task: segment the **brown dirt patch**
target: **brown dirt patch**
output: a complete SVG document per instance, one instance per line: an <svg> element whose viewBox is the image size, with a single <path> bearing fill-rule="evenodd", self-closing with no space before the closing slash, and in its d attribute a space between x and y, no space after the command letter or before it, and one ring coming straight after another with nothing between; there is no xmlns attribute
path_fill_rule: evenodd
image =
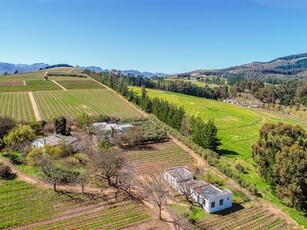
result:
<svg viewBox="0 0 307 230"><path fill-rule="evenodd" d="M0 87L3 86L20 86L24 85L24 84L23 80L11 80L7 81L0 81Z"/></svg>

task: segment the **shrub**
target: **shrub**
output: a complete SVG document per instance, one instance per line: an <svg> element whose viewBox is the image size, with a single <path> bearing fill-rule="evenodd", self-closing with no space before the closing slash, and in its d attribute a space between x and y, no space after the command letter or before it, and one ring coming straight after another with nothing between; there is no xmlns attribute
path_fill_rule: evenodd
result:
<svg viewBox="0 0 307 230"><path fill-rule="evenodd" d="M0 162L0 179L7 179L5 180L14 179L16 176L16 174L12 173L10 167L7 166Z"/></svg>
<svg viewBox="0 0 307 230"><path fill-rule="evenodd" d="M6 152L8 153L3 153L3 156L9 159L10 162L15 165L20 165L25 163L25 159L21 156L21 154L14 152Z"/></svg>
<svg viewBox="0 0 307 230"><path fill-rule="evenodd" d="M9 132L7 136L4 137L4 140L7 146L15 150L17 150L22 151L27 144L35 138L35 136L30 126L26 125L18 125L18 126L14 128Z"/></svg>

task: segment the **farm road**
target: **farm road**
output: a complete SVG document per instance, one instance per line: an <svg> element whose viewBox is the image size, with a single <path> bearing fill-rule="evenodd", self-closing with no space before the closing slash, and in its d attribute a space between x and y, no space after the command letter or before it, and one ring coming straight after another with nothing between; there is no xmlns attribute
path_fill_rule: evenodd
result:
<svg viewBox="0 0 307 230"><path fill-rule="evenodd" d="M65 91L67 91L67 89L63 86L54 80L52 80L52 82L59 86L61 88Z"/></svg>
<svg viewBox="0 0 307 230"><path fill-rule="evenodd" d="M39 121L43 119L40 113L39 108L33 94L33 92L28 92L28 96L29 95L32 106L35 116L36 120Z"/></svg>

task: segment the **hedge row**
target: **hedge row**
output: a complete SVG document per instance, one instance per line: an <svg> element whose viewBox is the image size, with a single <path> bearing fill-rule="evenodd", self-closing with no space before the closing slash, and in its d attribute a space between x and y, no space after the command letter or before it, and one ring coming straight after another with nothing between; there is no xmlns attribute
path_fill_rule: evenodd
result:
<svg viewBox="0 0 307 230"><path fill-rule="evenodd" d="M78 74L63 72L49 72L48 71L47 76L59 76L63 77L61 76L70 77L83 78L87 78L87 76L83 74Z"/></svg>

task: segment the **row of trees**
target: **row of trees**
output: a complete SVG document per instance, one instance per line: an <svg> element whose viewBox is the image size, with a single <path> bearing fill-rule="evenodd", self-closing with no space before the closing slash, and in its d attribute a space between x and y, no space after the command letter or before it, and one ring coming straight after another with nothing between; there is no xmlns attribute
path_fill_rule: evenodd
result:
<svg viewBox="0 0 307 230"><path fill-rule="evenodd" d="M217 88L213 89L207 86L203 87L200 87L190 82L185 81L181 80L175 80L173 81L165 79L159 78L147 78L140 76L129 75L127 76L118 76L113 73L109 73L112 78L121 78L122 85L124 81L126 85L138 86L139 87L143 86L147 88L163 90L173 92L189 95L211 99L228 98L228 92L226 86L221 86ZM114 88L114 82L112 79L108 78L108 74L104 74L103 78L105 83ZM217 83L220 81L213 81Z"/></svg>
<svg viewBox="0 0 307 230"><path fill-rule="evenodd" d="M86 78L86 75L82 74L71 73L65 72L49 72L48 71L47 76L60 76L71 77L82 78Z"/></svg>
<svg viewBox="0 0 307 230"><path fill-rule="evenodd" d="M264 103L271 103L281 104L286 106L290 105L299 104L299 103L307 106L307 83L299 81L292 81L286 82L279 84L266 84L261 80L248 80L244 79L236 83L232 87L232 93L235 94L247 91L252 93L253 95Z"/></svg>
<svg viewBox="0 0 307 230"><path fill-rule="evenodd" d="M186 135L192 134L197 135L196 131L190 130L190 121L191 119L191 127L193 127L194 122L202 120L199 118L194 118L190 119L187 115L182 107L178 107L174 104L168 102L164 100L157 98L152 99L148 97L145 86L142 86L141 95L136 95L133 91L128 89L128 85L127 78L122 76L110 73L110 74L103 73L99 74L94 72L88 72L92 77L111 87L120 93L128 99L136 104L148 113L151 113L157 116L157 118L173 128L180 131ZM217 136L217 129L212 119L208 123L202 122L203 128L201 131L203 133L201 138L198 138L199 142L197 143L206 148L210 148L216 151L220 143L220 141ZM184 130L188 129L188 131Z"/></svg>
<svg viewBox="0 0 307 230"><path fill-rule="evenodd" d="M253 145L252 150L252 155L260 174L272 187L280 199L282 199L285 204L292 206L298 209L307 209L306 199L307 201L307 135L305 130L298 126L294 126L287 124L279 123L277 124L265 124L260 131L260 137L256 144Z"/></svg>

